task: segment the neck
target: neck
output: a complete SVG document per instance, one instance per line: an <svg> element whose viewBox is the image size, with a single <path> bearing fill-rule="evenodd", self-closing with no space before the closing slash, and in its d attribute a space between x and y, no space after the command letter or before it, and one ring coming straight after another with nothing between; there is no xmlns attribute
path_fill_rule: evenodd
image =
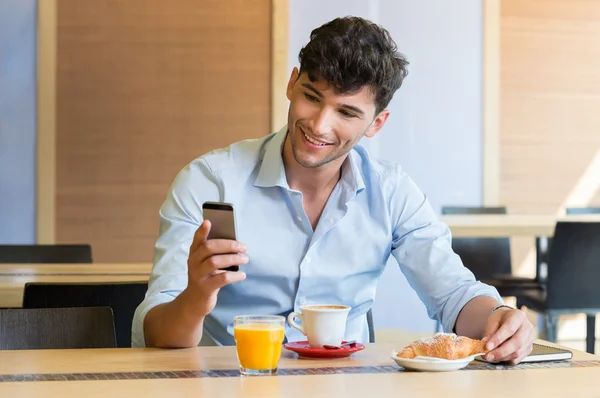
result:
<svg viewBox="0 0 600 398"><path fill-rule="evenodd" d="M311 168L307 168L298 163L295 158L292 149L289 134L286 137L282 156L285 169L287 182L291 189L300 191L306 196L314 197L320 194L325 194L329 195L341 177L341 167L345 159L345 156L335 160L321 167Z"/></svg>

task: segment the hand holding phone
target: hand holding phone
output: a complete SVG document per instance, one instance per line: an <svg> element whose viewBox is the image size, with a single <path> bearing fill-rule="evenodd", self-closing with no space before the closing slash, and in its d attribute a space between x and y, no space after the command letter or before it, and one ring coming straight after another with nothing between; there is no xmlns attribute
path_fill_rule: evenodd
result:
<svg viewBox="0 0 600 398"><path fill-rule="evenodd" d="M216 305L217 293L223 286L239 282L245 279L245 272L227 272L227 270L238 270L240 265L248 263L245 245L231 238L235 238L235 225L231 228L233 220L233 212L228 213L232 206L228 204L217 204L208 202L203 206L205 213L205 220L197 230L190 247L188 261L188 285L184 292L198 310L200 316L207 316Z"/></svg>

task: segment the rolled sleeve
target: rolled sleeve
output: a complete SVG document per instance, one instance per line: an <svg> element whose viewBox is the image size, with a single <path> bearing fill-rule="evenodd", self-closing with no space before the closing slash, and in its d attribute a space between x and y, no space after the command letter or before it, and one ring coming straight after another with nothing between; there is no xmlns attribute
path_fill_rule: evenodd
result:
<svg viewBox="0 0 600 398"><path fill-rule="evenodd" d="M495 288L478 281L474 281L472 282L463 284L453 292L448 295L445 305L443 307L440 321L445 331L450 332L454 330L459 313L469 301L478 296L488 296L497 300L498 302L503 303L502 299Z"/></svg>
<svg viewBox="0 0 600 398"><path fill-rule="evenodd" d="M452 251L450 230L447 225L438 220L426 197L408 177L404 176L397 192L392 198L391 207L391 214L396 223L393 231L392 252L406 278L426 307L430 318L439 320L446 332L453 331L458 316L463 307L472 299L479 296L490 296L502 304L502 299L495 288L476 280L472 272L464 266L459 256Z"/></svg>

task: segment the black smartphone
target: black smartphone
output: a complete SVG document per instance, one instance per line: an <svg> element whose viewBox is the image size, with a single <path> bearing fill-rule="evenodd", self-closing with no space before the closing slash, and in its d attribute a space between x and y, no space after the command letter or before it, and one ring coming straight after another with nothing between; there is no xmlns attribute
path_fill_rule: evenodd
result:
<svg viewBox="0 0 600 398"><path fill-rule="evenodd" d="M222 239L237 240L236 235L235 217L233 205L229 203L207 201L203 203L203 219L211 221L211 228L207 239ZM233 266L223 269L229 271L239 271L239 266Z"/></svg>

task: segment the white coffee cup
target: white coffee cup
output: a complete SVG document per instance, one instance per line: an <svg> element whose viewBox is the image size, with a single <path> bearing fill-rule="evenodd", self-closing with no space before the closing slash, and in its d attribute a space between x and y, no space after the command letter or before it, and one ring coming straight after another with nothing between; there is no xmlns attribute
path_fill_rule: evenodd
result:
<svg viewBox="0 0 600 398"><path fill-rule="evenodd" d="M293 312L289 314L288 319L289 324L307 336L309 345L316 348L321 348L325 345L340 345L344 339L347 317L351 308L343 305L307 305L300 308L301 313ZM298 324L295 320L295 318L301 319L302 324Z"/></svg>

